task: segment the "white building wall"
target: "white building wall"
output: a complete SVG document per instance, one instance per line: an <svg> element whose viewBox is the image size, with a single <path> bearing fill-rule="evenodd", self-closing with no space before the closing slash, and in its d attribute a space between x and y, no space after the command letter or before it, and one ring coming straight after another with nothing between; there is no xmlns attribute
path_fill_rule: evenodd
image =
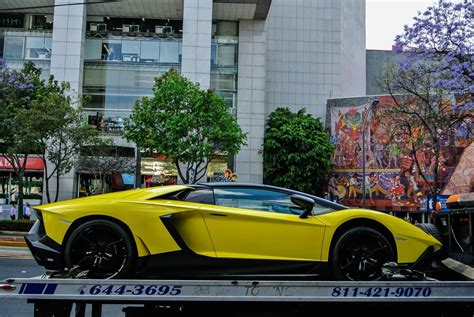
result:
<svg viewBox="0 0 474 317"><path fill-rule="evenodd" d="M273 0L267 19L267 69L266 96L267 102L266 111L267 115L279 107L288 107L294 110L306 108L309 113L325 121L326 103L327 98L338 96L359 95L365 95L365 0L353 0L349 1L337 0ZM345 73L350 70L350 77ZM350 27L351 33L347 32Z"/></svg>
<svg viewBox="0 0 474 317"><path fill-rule="evenodd" d="M238 86L237 101L237 119L244 132L248 133L247 145L243 147L236 157L236 170L239 182L245 182L262 183L263 177L263 163L262 156L258 153L262 149L265 120L265 95L266 75L265 66L266 62L265 55L266 51L265 42L266 38L265 33L265 21L259 20L240 20L239 27Z"/></svg>
<svg viewBox="0 0 474 317"><path fill-rule="evenodd" d="M212 10L213 0L184 0L183 31L182 54L182 60L181 73L186 77L191 80L199 83L202 88L207 89L210 87L210 66L211 44L212 18Z"/></svg>

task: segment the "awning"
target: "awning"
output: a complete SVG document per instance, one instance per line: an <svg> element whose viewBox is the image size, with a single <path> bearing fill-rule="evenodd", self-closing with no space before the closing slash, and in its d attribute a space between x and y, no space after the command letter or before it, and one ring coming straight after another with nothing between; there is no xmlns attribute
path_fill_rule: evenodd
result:
<svg viewBox="0 0 474 317"><path fill-rule="evenodd" d="M26 166L26 170L29 171L43 171L44 169L44 163L42 159L37 157L31 157L27 159ZM0 157L0 170L6 170L13 171L14 169L12 165L3 157ZM20 164L23 164L24 160L25 159L20 159Z"/></svg>

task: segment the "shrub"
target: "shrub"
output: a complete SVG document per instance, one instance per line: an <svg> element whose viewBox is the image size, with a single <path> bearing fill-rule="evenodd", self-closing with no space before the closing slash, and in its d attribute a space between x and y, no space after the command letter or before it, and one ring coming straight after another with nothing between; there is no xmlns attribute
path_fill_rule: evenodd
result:
<svg viewBox="0 0 474 317"><path fill-rule="evenodd" d="M31 228L33 225L35 221L33 220L0 220L0 230L7 231L13 231L28 232Z"/></svg>

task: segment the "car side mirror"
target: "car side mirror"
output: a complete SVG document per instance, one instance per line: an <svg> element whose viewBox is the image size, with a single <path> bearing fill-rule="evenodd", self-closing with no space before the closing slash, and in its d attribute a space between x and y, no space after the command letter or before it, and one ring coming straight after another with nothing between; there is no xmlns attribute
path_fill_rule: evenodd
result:
<svg viewBox="0 0 474 317"><path fill-rule="evenodd" d="M306 219L311 212L315 204L314 200L308 197L296 194L292 194L290 198L292 202L302 208L304 211L299 217L302 219Z"/></svg>

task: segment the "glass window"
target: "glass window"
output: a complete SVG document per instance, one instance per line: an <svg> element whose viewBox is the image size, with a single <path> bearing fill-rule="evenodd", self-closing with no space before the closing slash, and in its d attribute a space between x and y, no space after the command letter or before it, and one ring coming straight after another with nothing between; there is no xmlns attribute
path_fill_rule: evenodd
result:
<svg viewBox="0 0 474 317"><path fill-rule="evenodd" d="M216 43L212 43L211 46L211 65L216 65L217 63L217 45Z"/></svg>
<svg viewBox="0 0 474 317"><path fill-rule="evenodd" d="M238 36L238 22L232 21L219 21L217 24L217 32L219 36Z"/></svg>
<svg viewBox="0 0 474 317"><path fill-rule="evenodd" d="M84 59L87 60L99 60L103 59L102 56L102 40L98 39L86 39L85 41L84 54Z"/></svg>
<svg viewBox="0 0 474 317"><path fill-rule="evenodd" d="M51 59L51 38L37 37L26 37L26 59Z"/></svg>
<svg viewBox="0 0 474 317"><path fill-rule="evenodd" d="M218 46L217 51L217 64L220 65L227 66L231 66L236 65L236 45L224 45L222 44Z"/></svg>
<svg viewBox="0 0 474 317"><path fill-rule="evenodd" d="M236 75L232 74L227 74L211 73L210 77L211 83L211 87L214 89L219 90L232 91L236 91Z"/></svg>
<svg viewBox="0 0 474 317"><path fill-rule="evenodd" d="M140 42L138 41L133 41L126 40L122 41L122 60L126 62L137 62L139 61L140 51Z"/></svg>
<svg viewBox="0 0 474 317"><path fill-rule="evenodd" d="M299 207L291 202L290 196L287 193L270 190L247 188L219 188L214 190L215 200L215 204L222 206L248 209L289 214L300 214L304 211Z"/></svg>
<svg viewBox="0 0 474 317"><path fill-rule="evenodd" d="M104 43L104 48L106 52L107 60L116 61L121 61L122 59L122 41L120 40L109 40L109 42L108 43Z"/></svg>
<svg viewBox="0 0 474 317"><path fill-rule="evenodd" d="M141 60L146 62L149 61L153 62L154 61L159 61L160 59L160 42L158 41L142 41L141 44Z"/></svg>
<svg viewBox="0 0 474 317"><path fill-rule="evenodd" d="M190 202L206 204L214 204L214 200L213 193L211 189L197 189L199 190L190 191L186 196L184 200Z"/></svg>
<svg viewBox="0 0 474 317"><path fill-rule="evenodd" d="M5 40L4 49L4 58L18 59L22 59L23 57L24 37L6 36L4 42Z"/></svg>
<svg viewBox="0 0 474 317"><path fill-rule="evenodd" d="M161 41L160 46L160 62L169 63L179 63L180 61L180 44L179 42Z"/></svg>

